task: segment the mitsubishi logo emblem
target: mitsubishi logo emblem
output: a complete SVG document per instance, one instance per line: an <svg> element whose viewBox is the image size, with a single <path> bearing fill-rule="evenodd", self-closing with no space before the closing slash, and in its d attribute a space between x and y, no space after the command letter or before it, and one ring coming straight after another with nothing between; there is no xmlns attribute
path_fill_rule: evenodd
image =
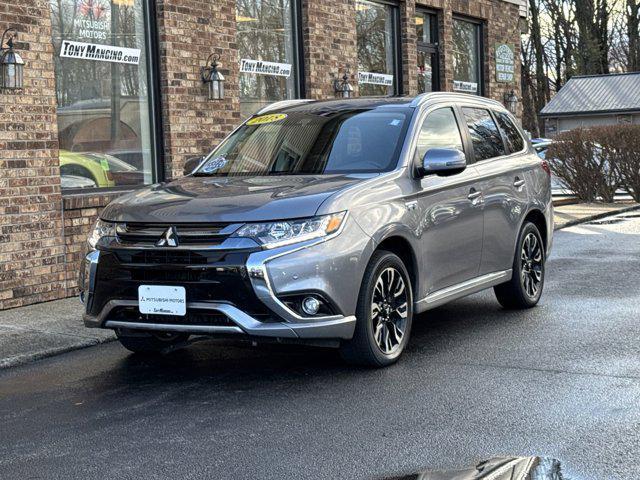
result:
<svg viewBox="0 0 640 480"><path fill-rule="evenodd" d="M178 238L176 230L174 226L170 226L164 233L161 238L154 244L158 247L178 247Z"/></svg>

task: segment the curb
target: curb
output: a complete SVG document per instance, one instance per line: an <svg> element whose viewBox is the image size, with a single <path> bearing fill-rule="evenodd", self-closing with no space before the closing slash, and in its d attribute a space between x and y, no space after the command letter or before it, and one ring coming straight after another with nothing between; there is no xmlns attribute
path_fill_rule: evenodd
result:
<svg viewBox="0 0 640 480"><path fill-rule="evenodd" d="M609 211L568 221L565 223L558 225L554 226L554 231L556 231L573 226L608 217L640 209L640 205L634 205L620 209Z"/></svg>
<svg viewBox="0 0 640 480"><path fill-rule="evenodd" d="M88 338L85 340L76 344L53 348L36 352L26 354L22 354L0 359L0 372L5 369L31 363L35 361L59 355L64 353L87 348L114 341L117 339L113 337L111 338Z"/></svg>

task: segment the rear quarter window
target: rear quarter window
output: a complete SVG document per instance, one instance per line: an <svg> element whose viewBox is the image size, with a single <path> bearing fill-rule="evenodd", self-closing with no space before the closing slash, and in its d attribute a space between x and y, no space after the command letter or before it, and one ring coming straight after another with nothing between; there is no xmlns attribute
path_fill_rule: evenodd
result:
<svg viewBox="0 0 640 480"><path fill-rule="evenodd" d="M503 134L507 144L510 153L514 153L522 151L526 145L518 129L508 115L503 112L495 112L499 127Z"/></svg>

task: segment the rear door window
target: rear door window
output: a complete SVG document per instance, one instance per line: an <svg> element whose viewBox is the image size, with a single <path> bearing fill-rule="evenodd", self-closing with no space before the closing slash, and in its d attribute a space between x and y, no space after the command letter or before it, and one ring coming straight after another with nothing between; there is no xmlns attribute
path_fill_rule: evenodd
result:
<svg viewBox="0 0 640 480"><path fill-rule="evenodd" d="M463 107L462 111L470 133L471 138L476 161L482 161L507 154L505 148L500 132L489 111L485 109L479 108Z"/></svg>
<svg viewBox="0 0 640 480"><path fill-rule="evenodd" d="M507 144L510 153L514 153L522 151L525 145L524 140L518 129L506 113L502 112L495 112L499 127L503 134Z"/></svg>

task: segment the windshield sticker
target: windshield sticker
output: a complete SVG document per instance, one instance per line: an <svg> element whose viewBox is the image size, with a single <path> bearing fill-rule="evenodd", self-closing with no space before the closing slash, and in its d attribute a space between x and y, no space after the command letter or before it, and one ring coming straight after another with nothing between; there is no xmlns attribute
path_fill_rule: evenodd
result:
<svg viewBox="0 0 640 480"><path fill-rule="evenodd" d="M252 126L254 125L258 125L272 123L283 120L288 117L286 114L269 114L267 115L263 115L253 118L246 122L246 125Z"/></svg>
<svg viewBox="0 0 640 480"><path fill-rule="evenodd" d="M391 126L397 126L401 124L401 120L397 119L393 119L390 123Z"/></svg>
<svg viewBox="0 0 640 480"><path fill-rule="evenodd" d="M203 166L200 171L207 174L213 173L222 168L227 164L227 160L224 156L220 156L212 159L206 162Z"/></svg>

